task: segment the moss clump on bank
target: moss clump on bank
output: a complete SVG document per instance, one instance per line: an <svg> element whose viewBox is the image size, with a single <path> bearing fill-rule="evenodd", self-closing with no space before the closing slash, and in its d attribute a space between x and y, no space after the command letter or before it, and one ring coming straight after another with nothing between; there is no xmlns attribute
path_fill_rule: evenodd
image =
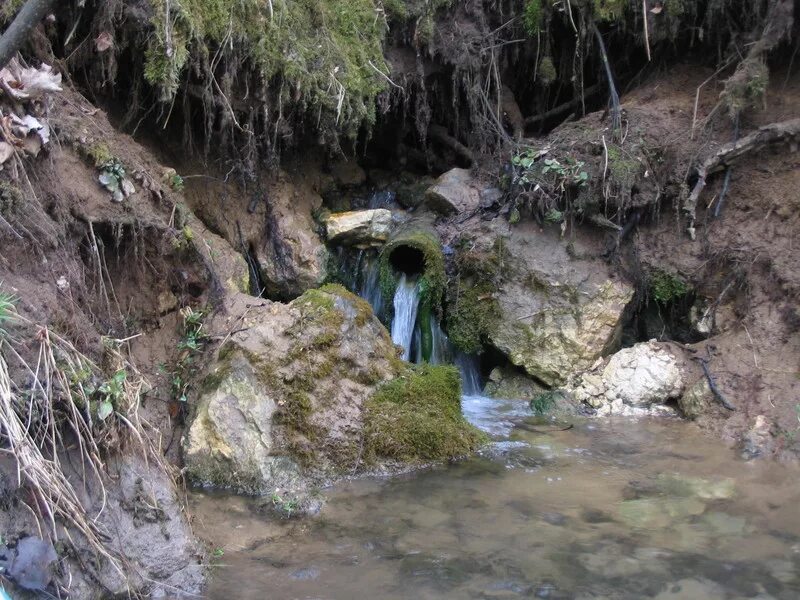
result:
<svg viewBox="0 0 800 600"><path fill-rule="evenodd" d="M660 269L656 269L649 277L649 284L650 292L653 298L660 303L665 304L677 299L689 293L691 288L683 279L676 275Z"/></svg>
<svg viewBox="0 0 800 600"><path fill-rule="evenodd" d="M391 260L392 253L399 248L405 246L421 251L423 258L422 273L419 280L420 294L420 307L429 312L440 312L447 281L445 270L445 262L440 240L434 233L422 230L411 230L397 235L385 245L379 257L379 264L380 274L379 278L381 290L385 305L386 318L391 319L393 312L393 300L398 282L398 276L392 265Z"/></svg>
<svg viewBox="0 0 800 600"><path fill-rule="evenodd" d="M453 366L434 366L424 364L409 369L407 373L381 386L366 403L364 420L365 436L364 448L366 460L375 462L383 458L407 462L441 460L468 454L484 442L485 436L466 421L461 413L460 402L461 389L459 371Z"/></svg>
<svg viewBox="0 0 800 600"><path fill-rule="evenodd" d="M283 104L298 103L302 109L314 111L315 119L320 118L321 128L338 132L354 139L363 125L371 126L375 121L375 98L388 84L376 70L388 73L382 49L386 26L373 0L294 0L290 2L265 2L261 0L185 0L169 3L164 0L150 0L153 13L151 21L153 27L145 53L144 75L147 81L158 89L162 102L171 102L185 77L184 71L191 66L205 71L216 52L235 54L230 58L246 76L250 71L265 87L274 80L283 91L277 101ZM223 80L208 88L211 95L220 97Z"/></svg>
<svg viewBox="0 0 800 600"><path fill-rule="evenodd" d="M446 321L448 336L457 349L468 354L473 354L481 351L483 342L491 329L500 317L500 308L494 294L501 280L502 248L501 244L495 244L491 251L486 252L475 249L460 250L456 257L457 275L451 282L448 292L447 317Z"/></svg>

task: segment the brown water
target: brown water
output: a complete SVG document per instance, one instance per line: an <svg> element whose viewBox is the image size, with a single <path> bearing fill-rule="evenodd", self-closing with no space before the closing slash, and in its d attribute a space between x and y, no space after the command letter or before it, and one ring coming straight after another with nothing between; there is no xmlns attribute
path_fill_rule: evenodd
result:
<svg viewBox="0 0 800 600"><path fill-rule="evenodd" d="M198 533L224 552L214 567L208 596L213 599L431 599L435 598L674 599L800 599L800 470L766 461L746 462L685 422L666 420L597 420L580 423L568 431L541 433L533 431L524 404L465 398L465 413L494 436L497 442L476 457L451 465L397 478L347 482L324 492L329 499L320 516L300 521L277 521L259 512L245 499L200 494L194 499Z"/></svg>

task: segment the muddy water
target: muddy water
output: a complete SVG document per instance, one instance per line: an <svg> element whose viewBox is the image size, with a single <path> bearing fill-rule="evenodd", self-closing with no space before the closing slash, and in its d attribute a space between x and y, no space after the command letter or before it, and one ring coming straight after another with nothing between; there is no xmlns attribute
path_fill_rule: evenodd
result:
<svg viewBox="0 0 800 600"><path fill-rule="evenodd" d="M319 517L304 521L273 521L254 510L246 500L217 496L195 497L196 530L224 552L216 561L208 596L214 599L425 599L432 598L669 599L800 598L800 470L768 462L742 462L730 451L681 421L586 421L567 431L551 431L531 421L522 403L466 398L464 412L496 439L479 457L401 478L347 482L325 492L330 500Z"/></svg>

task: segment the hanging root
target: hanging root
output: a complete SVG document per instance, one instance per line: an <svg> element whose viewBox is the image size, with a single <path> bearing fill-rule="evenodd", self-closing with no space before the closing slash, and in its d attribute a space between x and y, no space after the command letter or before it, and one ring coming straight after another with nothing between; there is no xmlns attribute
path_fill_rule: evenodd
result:
<svg viewBox="0 0 800 600"><path fill-rule="evenodd" d="M727 144L701 164L697 169L698 179L683 208L689 220L688 232L693 239L695 235L696 208L699 197L706 185L708 176L727 168L734 164L743 157L749 154L760 150L769 145L780 142L789 142L796 144L800 138L800 119L794 119L764 126L737 141Z"/></svg>

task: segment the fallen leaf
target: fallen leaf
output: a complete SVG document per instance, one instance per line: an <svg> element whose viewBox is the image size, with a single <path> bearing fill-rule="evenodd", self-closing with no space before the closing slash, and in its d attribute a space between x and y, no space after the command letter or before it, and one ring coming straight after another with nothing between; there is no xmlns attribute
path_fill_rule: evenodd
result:
<svg viewBox="0 0 800 600"><path fill-rule="evenodd" d="M33 156L38 156L43 144L41 138L36 134L32 134L34 135L29 135L23 140L22 145L24 151Z"/></svg>
<svg viewBox="0 0 800 600"><path fill-rule="evenodd" d="M8 159L12 157L14 153L14 149L11 145L4 141L0 141L0 164L5 163Z"/></svg>
<svg viewBox="0 0 800 600"><path fill-rule="evenodd" d="M98 52L104 52L109 49L113 46L113 39L111 35L107 32L102 32L95 40L95 46Z"/></svg>

